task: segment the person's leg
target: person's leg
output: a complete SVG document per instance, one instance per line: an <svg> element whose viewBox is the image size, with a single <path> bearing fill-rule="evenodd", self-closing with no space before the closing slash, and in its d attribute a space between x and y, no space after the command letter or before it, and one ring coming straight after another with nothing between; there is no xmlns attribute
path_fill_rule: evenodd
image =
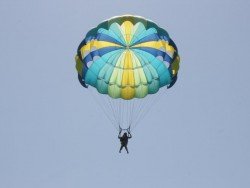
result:
<svg viewBox="0 0 250 188"><path fill-rule="evenodd" d="M129 153L128 150L127 145L125 145L125 150L126 148L127 153Z"/></svg>
<svg viewBox="0 0 250 188"><path fill-rule="evenodd" d="M119 153L121 153L121 149L122 150L124 146L122 144L119 151Z"/></svg>

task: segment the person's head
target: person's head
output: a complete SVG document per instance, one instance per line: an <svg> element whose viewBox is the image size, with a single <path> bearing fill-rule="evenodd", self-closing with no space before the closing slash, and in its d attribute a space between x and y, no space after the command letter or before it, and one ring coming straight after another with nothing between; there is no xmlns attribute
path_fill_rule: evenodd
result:
<svg viewBox="0 0 250 188"><path fill-rule="evenodd" d="M123 136L126 137L127 137L127 133L124 133Z"/></svg>

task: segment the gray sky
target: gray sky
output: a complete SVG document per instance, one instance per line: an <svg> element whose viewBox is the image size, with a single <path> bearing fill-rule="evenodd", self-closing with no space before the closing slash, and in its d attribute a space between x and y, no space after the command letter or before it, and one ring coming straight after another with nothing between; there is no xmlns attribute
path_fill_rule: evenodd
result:
<svg viewBox="0 0 250 188"><path fill-rule="evenodd" d="M247 188L250 184L250 115L250 83L250 55L249 51L250 41L250 2L246 0L236 1L165 1L161 0L135 1L100 1L94 0L84 1L46 0L42 1L26 0L0 0L0 7L0 174L0 188L52 188L105 187L114 188L137 187L150 188L154 187L185 188ZM79 84L76 75L74 57L78 46L88 30L107 18L127 13L139 15L151 19L167 30L178 47L181 59L181 66L178 82L153 108L133 132L134 137L129 144L130 154L118 154L119 144L116 132L85 90Z"/></svg>

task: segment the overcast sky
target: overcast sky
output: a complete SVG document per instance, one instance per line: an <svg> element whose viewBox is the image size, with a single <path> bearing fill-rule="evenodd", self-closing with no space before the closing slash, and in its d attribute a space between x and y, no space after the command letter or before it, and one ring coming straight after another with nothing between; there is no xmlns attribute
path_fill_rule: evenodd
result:
<svg viewBox="0 0 250 188"><path fill-rule="evenodd" d="M123 188L127 187L148 188L156 187L183 188L248 188L250 184L250 80L250 36L250 2L246 0L194 1L143 0L139 1L57 0L45 0L41 1L29 0L0 0L0 188L85 188L92 187ZM79 44L89 29L106 19L121 14L136 14L150 19L167 30L179 49L181 64L178 81L153 108L134 130L132 139L129 144L130 154L118 154L119 144L116 131L94 102L89 94L79 83L76 76L74 57Z"/></svg>

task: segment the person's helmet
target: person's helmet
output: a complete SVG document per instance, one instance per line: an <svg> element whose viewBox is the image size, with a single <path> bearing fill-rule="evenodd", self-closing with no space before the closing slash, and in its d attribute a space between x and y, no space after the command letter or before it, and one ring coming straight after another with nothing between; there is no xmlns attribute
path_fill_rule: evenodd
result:
<svg viewBox="0 0 250 188"><path fill-rule="evenodd" d="M126 134L125 132L123 136L127 136L127 132Z"/></svg>

